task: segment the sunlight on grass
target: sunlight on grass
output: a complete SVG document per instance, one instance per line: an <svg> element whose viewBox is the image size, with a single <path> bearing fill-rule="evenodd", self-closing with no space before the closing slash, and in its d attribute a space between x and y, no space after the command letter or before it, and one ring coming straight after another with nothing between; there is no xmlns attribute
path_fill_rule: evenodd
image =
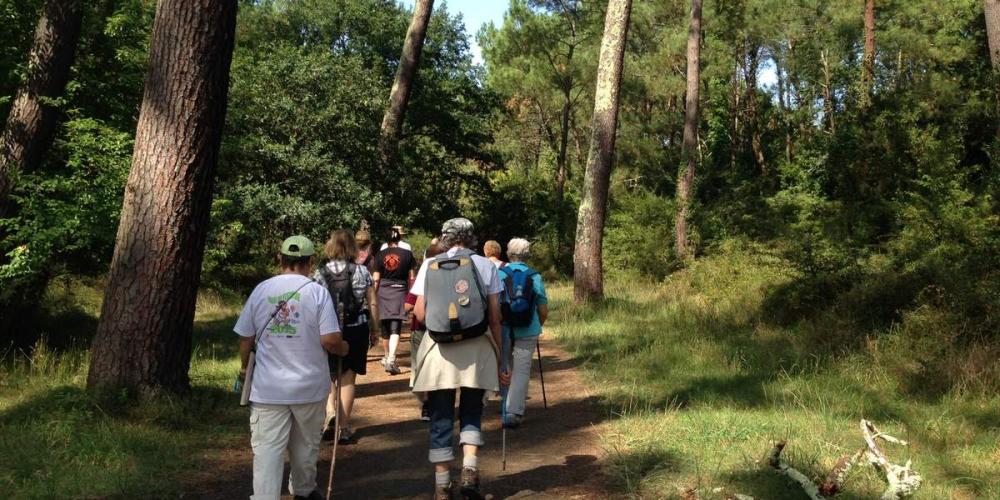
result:
<svg viewBox="0 0 1000 500"><path fill-rule="evenodd" d="M916 499L1000 498L1000 397L987 391L954 390L934 398L906 391L907 382L873 361L892 355L882 342L829 348L822 337L839 324L802 321L789 326L771 320L764 304L771 290L797 277L779 259L755 248L725 249L658 284L622 276L608 283L606 303L595 305L571 304L572 290L568 283L550 287L554 316L549 329L572 354L583 360L586 376L604 398L612 431L601 444L608 450L607 466L620 493L648 498L679 498L681 490L694 487L705 500L738 492L766 499L806 498L799 490L769 468L765 458L776 440L788 439L786 458L794 467L815 478L824 477L838 459L864 445L857 424L862 417L873 419L884 431L910 441L911 447L887 446L885 450L896 463L910 459L926 480ZM841 499L877 498L885 488L881 477L868 466L853 470Z"/></svg>
<svg viewBox="0 0 1000 500"><path fill-rule="evenodd" d="M244 437L246 410L238 406L236 396L228 391L239 365L236 342L230 331L241 306L239 298L203 292L199 297L191 370L192 396L186 399L168 398L135 404L126 394L95 394L85 390L89 352L79 347L56 351L41 343L30 360L9 358L0 367L0 491L18 498L35 498L176 497L191 488L183 482L204 458ZM58 323L73 320L94 328L100 307L101 294L94 283L58 282L47 292L51 298L61 301L49 324L56 329L83 329L79 325ZM80 331L76 346L87 345L93 332Z"/></svg>

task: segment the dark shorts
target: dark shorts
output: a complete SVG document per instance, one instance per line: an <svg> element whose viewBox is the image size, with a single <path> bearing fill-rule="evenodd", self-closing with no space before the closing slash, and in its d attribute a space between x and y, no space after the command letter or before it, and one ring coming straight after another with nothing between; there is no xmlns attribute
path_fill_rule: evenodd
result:
<svg viewBox="0 0 1000 500"><path fill-rule="evenodd" d="M381 320L382 329L381 330L381 337L384 339L389 339L391 335L400 335L402 327L402 320L394 319L389 319L385 320Z"/></svg>
<svg viewBox="0 0 1000 500"><path fill-rule="evenodd" d="M366 375L367 355L370 344L370 331L368 323L361 324L363 325L345 327L343 332L344 338L347 342L349 347L349 353L342 361L342 370L350 370L359 375ZM338 357L333 355L328 355L329 369L332 376L337 371L337 361Z"/></svg>

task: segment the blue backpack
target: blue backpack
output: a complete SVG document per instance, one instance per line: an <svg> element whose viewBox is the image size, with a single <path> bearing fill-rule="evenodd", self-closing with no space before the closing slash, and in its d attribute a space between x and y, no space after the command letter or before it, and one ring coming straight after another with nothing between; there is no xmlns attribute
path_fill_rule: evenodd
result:
<svg viewBox="0 0 1000 500"><path fill-rule="evenodd" d="M532 323L535 306L534 276L538 273L530 269L514 269L506 265L502 270L505 276L503 280L504 288L501 298L501 310L504 323L512 327L527 327Z"/></svg>

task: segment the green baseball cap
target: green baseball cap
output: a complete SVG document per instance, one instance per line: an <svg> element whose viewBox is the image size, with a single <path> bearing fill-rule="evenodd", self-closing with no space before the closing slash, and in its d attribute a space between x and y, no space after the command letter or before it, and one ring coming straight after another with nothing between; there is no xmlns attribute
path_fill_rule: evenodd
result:
<svg viewBox="0 0 1000 500"><path fill-rule="evenodd" d="M294 257L307 257L315 254L315 248L313 242L306 237L301 235L295 235L284 240L281 247L281 253L284 255Z"/></svg>

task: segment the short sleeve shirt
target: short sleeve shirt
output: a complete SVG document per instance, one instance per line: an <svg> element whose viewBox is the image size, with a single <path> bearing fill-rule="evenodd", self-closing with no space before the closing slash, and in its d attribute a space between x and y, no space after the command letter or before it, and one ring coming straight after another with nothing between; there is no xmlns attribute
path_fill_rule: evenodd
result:
<svg viewBox="0 0 1000 500"><path fill-rule="evenodd" d="M380 273L380 279L394 280L399 281L407 281L410 275L410 271L416 269L416 260L413 254L410 250L399 247L392 247L381 251L376 255L374 265L374 272Z"/></svg>
<svg viewBox="0 0 1000 500"><path fill-rule="evenodd" d="M302 404L325 400L330 390L328 357L320 341L320 336L341 331L333 303L327 290L307 277L295 274L283 274L271 278L259 284L250 295L234 327L234 332L243 337L252 337L263 331L257 343L255 367L250 396L250 402L268 404Z"/></svg>
<svg viewBox="0 0 1000 500"><path fill-rule="evenodd" d="M369 311L369 306L367 303L367 288L374 285L374 281L368 269L361 265L356 266L352 279L352 287L356 298L362 306L362 310ZM346 266L346 261L342 260L331 260L324 265L333 273L338 273L343 271ZM329 291L329 287L322 275L318 270L314 274L313 279L319 284ZM366 314L362 313L355 322L345 325L348 326L357 326L368 322L368 318Z"/></svg>
<svg viewBox="0 0 1000 500"><path fill-rule="evenodd" d="M481 280L482 284L488 295L499 294L502 290L503 285L498 276L497 267L488 259L479 255L474 255L470 256ZM418 296L424 296L427 269L429 264L432 259L426 259L421 266L411 289L411 293ZM447 253L448 258L454 257L460 247L451 248Z"/></svg>
<svg viewBox="0 0 1000 500"><path fill-rule="evenodd" d="M542 331L542 326L538 314L537 306L549 304L541 274L535 274L532 278L535 297L534 302L536 307L533 312L531 322L528 326L522 327L511 327L505 324L503 326L504 334L513 333L513 338L518 338L533 337L541 335ZM498 271L501 282L507 277L507 271L521 270L522 271L532 271L526 264L519 262L513 262Z"/></svg>

